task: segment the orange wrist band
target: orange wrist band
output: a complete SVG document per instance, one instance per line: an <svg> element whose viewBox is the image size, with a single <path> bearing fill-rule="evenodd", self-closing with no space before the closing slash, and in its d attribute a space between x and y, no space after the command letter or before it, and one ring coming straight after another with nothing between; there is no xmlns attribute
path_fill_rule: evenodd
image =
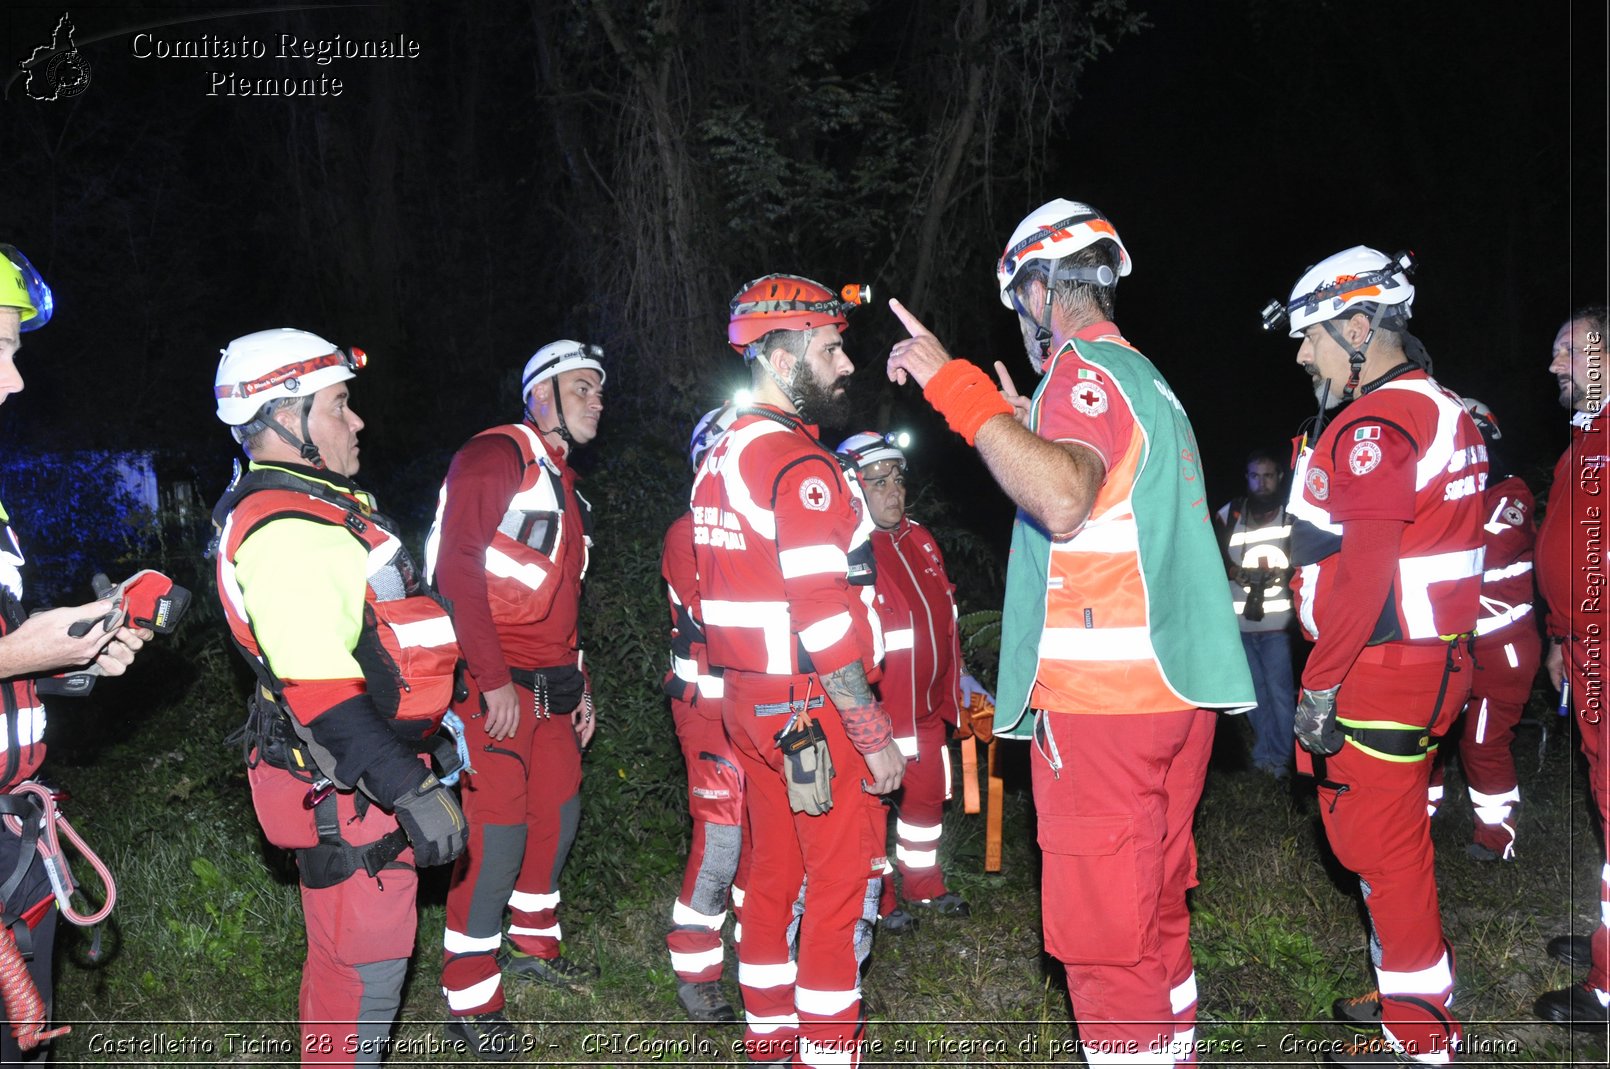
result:
<svg viewBox="0 0 1610 1069"><path fill-rule="evenodd" d="M998 415L1012 415L1012 408L1000 395L996 387L980 368L965 359L952 359L935 374L924 389L924 394L931 404L946 420L950 427L964 438L968 445L973 445L976 433L988 420Z"/></svg>

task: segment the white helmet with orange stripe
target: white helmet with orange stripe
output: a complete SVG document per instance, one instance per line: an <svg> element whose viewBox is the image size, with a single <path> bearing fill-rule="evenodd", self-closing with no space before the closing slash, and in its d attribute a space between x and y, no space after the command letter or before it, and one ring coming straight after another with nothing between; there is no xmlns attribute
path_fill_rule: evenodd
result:
<svg viewBox="0 0 1610 1069"><path fill-rule="evenodd" d="M1023 319L1025 332L1032 325L1038 357L1031 348L1030 362L1038 374L1051 354L1053 300L1060 283L1094 287L1089 293L1105 318L1112 317L1112 288L1132 271L1132 260L1111 223L1101 212L1083 202L1055 199L1034 210L1019 223L996 265L1000 301ZM1028 279L1037 279L1044 285L1044 301L1035 309L1022 304ZM1069 260L1089 248L1091 252Z"/></svg>
<svg viewBox="0 0 1610 1069"><path fill-rule="evenodd" d="M230 426L236 441L244 443L266 429L293 446L307 463L321 469L325 464L312 440L308 421L315 393L351 378L367 364L367 353L355 347L341 348L317 335L293 328L279 328L255 332L233 340L222 351L215 377L215 395L218 419ZM300 405L302 437L298 438L273 418L274 410L293 401Z"/></svg>
<svg viewBox="0 0 1610 1069"><path fill-rule="evenodd" d="M1309 268L1294 286L1286 307L1291 338L1301 337L1305 327L1334 319L1350 312L1368 314L1376 325L1401 331L1411 314L1415 289L1409 278L1414 262L1412 252L1401 252L1394 258L1361 244L1336 254Z"/></svg>
<svg viewBox="0 0 1610 1069"><path fill-rule="evenodd" d="M1101 212L1085 203L1059 198L1046 203L1027 215L1017 226L997 264L997 277L1002 305L1013 310L1012 287L1026 266L1037 261L1058 261L1104 239L1116 245L1118 263L1116 275L1111 267L1087 268L1088 277L1071 270L1058 271L1058 277L1091 282L1104 287L1115 286L1118 278L1131 274L1132 260L1113 226Z"/></svg>

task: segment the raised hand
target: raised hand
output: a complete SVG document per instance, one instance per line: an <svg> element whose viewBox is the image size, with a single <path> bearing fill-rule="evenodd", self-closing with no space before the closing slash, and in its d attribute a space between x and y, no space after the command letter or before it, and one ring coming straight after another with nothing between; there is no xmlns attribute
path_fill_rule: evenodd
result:
<svg viewBox="0 0 1610 1069"><path fill-rule="evenodd" d="M919 387L926 387L928 382L952 357L945 348L921 322L897 300L891 299L888 306L905 328L910 336L894 344L890 351L887 374L891 380L903 385L910 379L914 379Z"/></svg>
<svg viewBox="0 0 1610 1069"><path fill-rule="evenodd" d="M994 365L1001 388L1001 397L1012 406L1014 419L1021 425L1027 426L1032 405L1031 399L1018 393L1013 380L1006 366L997 360Z"/></svg>

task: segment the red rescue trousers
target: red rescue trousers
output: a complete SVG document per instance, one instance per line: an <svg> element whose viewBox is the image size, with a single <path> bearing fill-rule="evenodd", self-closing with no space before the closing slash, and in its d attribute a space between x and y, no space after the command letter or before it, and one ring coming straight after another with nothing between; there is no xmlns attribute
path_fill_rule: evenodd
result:
<svg viewBox="0 0 1610 1069"><path fill-rule="evenodd" d="M1589 641L1579 638L1568 641L1565 650L1573 713L1577 717L1580 745L1588 763L1591 795L1600 815L1600 828L1605 837L1605 849L1610 852L1610 714L1605 689L1604 639L1597 638L1598 649L1591 649ZM1585 981L1599 992L1601 1001L1610 990L1610 859L1601 870L1600 923L1592 938L1592 964Z"/></svg>
<svg viewBox="0 0 1610 1069"><path fill-rule="evenodd" d="M373 1065L381 1062L398 1008L408 959L413 955L417 922L416 896L417 880L410 848L376 878L359 869L338 885L316 889L300 888L308 946L298 1003L303 1065ZM248 771L254 806L266 836L274 846L293 850L310 848L319 842L313 811L304 805L310 785L286 771L261 763ZM342 838L350 845L367 845L399 827L394 816L371 804L359 820L353 791L337 793L337 811Z"/></svg>
<svg viewBox="0 0 1610 1069"><path fill-rule="evenodd" d="M1315 762L1298 749L1299 772L1319 772L1318 799L1328 839L1338 861L1358 875L1371 926L1371 955L1381 996L1383 1032L1390 1045L1417 1061L1438 1064L1450 1061L1461 1037L1460 1025L1447 1009L1452 999L1454 962L1441 925L1426 797L1432 757L1381 756L1348 740L1337 754ZM1473 674L1465 642L1425 644L1389 643L1365 648L1343 680L1336 700L1340 720L1400 724L1435 737L1446 732L1468 699Z"/></svg>
<svg viewBox="0 0 1610 1069"><path fill-rule="evenodd" d="M1533 619L1528 615L1510 626L1475 639L1473 686L1460 722L1458 742L1459 759L1475 815L1473 841L1509 861L1514 855L1517 820L1515 815L1521 800L1511 746L1538 670L1541 644ZM1427 807L1434 814L1443 798L1443 761L1448 755L1445 747L1434 761Z"/></svg>
<svg viewBox="0 0 1610 1069"><path fill-rule="evenodd" d="M938 855L942 831L944 806L951 793L951 776L945 723L938 715L929 715L919 721L916 730L916 757L909 758L897 799L895 862L900 874L901 896L904 901L929 900L943 896L947 890Z"/></svg>
<svg viewBox="0 0 1610 1069"><path fill-rule="evenodd" d="M1149 714L1038 714L1032 772L1042 858L1042 907L1046 952L1064 963L1083 1050L1090 1066L1169 1066L1194 1062L1196 988L1190 944L1186 892L1197 883L1192 819L1203 788L1215 724L1213 712L1189 709Z"/></svg>
<svg viewBox="0 0 1610 1069"><path fill-rule="evenodd" d="M559 877L575 834L581 773L581 750L569 716L557 713L543 719L535 716L533 691L516 684L521 713L514 735L497 741L487 735L480 709L480 692L471 679L469 698L455 708L464 722L472 772L461 777L461 803L468 826L468 845L456 866L447 897L442 988L452 1015L480 1014L503 1008L505 1003L496 956L502 941L504 907L510 912L509 939L517 950L545 959L560 955Z"/></svg>
<svg viewBox="0 0 1610 1069"><path fill-rule="evenodd" d="M878 798L862 790L870 771L843 731L838 713L815 675L775 676L727 671L723 717L743 771L752 839L751 862L743 907L743 936L739 948L739 977L746 1017L745 1047L750 1061L766 1061L792 1055L797 1066L859 1066L862 1032L857 939L874 921L879 875L885 862L886 811ZM814 817L791 812L784 780L784 760L774 739L790 720L789 703L825 698L810 714L825 732L834 768L831 810ZM804 898L795 954L790 952L790 927L803 884Z"/></svg>
<svg viewBox="0 0 1610 1069"><path fill-rule="evenodd" d="M744 777L721 720L719 699L704 698L697 705L672 699L672 713L687 772L689 813L692 823L692 839L680 892L672 912L672 929L666 938L672 966L680 982L707 982L721 979L724 955L721 933L725 921L729 890L735 907L741 904L750 848L744 829Z"/></svg>

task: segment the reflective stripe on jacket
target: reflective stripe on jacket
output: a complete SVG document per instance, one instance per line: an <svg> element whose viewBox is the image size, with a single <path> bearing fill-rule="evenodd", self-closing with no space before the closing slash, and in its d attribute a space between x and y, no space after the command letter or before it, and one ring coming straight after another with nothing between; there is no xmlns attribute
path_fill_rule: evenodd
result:
<svg viewBox="0 0 1610 1069"><path fill-rule="evenodd" d="M1065 396L1046 396L1058 360L1073 359L1098 369L1133 416L1134 428L1121 456L1109 468L1086 523L1066 539L1054 540L1021 510L1014 527L1003 622L1001 671L995 732L1010 737L1029 737L1029 705L1061 712L1126 714L1171 711L1193 707L1239 709L1253 705L1253 688L1233 612L1223 584L1223 567L1205 498L1193 430L1180 403L1154 366L1117 335L1070 339L1047 366L1032 405L1030 429L1038 429L1043 405L1072 403Z"/></svg>
<svg viewBox="0 0 1610 1069"><path fill-rule="evenodd" d="M917 756L917 723L935 718L956 724L960 666L955 589L946 572L944 560L929 529L904 517L893 531L874 530L871 537L877 566L876 603L885 634L885 660L878 693L891 720L897 743L908 758Z"/></svg>
<svg viewBox="0 0 1610 1069"><path fill-rule="evenodd" d="M706 457L696 477L691 497L694 543L702 615L710 664L729 670L777 675L832 672L858 659L873 679L883 655L883 638L873 606L869 513L857 487L846 479L836 456L818 442L815 427L767 405L747 408Z"/></svg>
<svg viewBox="0 0 1610 1069"><path fill-rule="evenodd" d="M20 677L0 681L0 790L1 794L31 776L43 762L46 749L43 739L46 725L46 711L37 694L32 678ZM23 586L20 570L25 559L5 508L0 503L0 637L16 629L28 616L22 606Z"/></svg>
<svg viewBox="0 0 1610 1069"><path fill-rule="evenodd" d="M1314 447L1298 456L1289 511L1293 521L1293 559L1298 564L1297 594L1299 618L1310 639L1319 640L1326 600L1349 595L1333 588L1343 526L1332 519L1330 488L1337 465L1350 463L1349 455L1337 456L1362 444L1345 437L1362 423L1389 426L1404 435L1414 449L1414 518L1404 529L1396 577L1369 642L1431 640L1474 631L1483 569L1482 504L1487 472L1486 445L1459 400L1418 370L1401 376L1363 395L1324 430Z"/></svg>
<svg viewBox="0 0 1610 1069"><path fill-rule="evenodd" d="M1523 620L1526 627L1536 627L1533 612L1534 588L1535 507L1532 492L1519 476L1511 476L1488 487L1483 504L1486 515L1484 526L1484 567L1480 599L1481 611L1476 627L1478 637L1494 634Z"/></svg>
<svg viewBox="0 0 1610 1069"><path fill-rule="evenodd" d="M567 551L567 539L581 538L580 571L569 581L578 589L586 574L591 543L588 504L576 493L578 516L569 516L563 473L529 423L492 427L475 437L500 436L508 438L519 451L522 477L485 552L486 593L493 620L499 629L514 628L546 618L566 580L560 562ZM427 582L435 579L443 521L452 482L444 482L439 494L437 511L425 545L425 571Z"/></svg>
<svg viewBox="0 0 1610 1069"><path fill-rule="evenodd" d="M279 468L253 464L251 472L219 502L220 533L216 567L219 593L233 637L269 678L357 678L382 714L400 719L438 721L450 703L459 650L449 615L441 604L422 592L411 557L387 518L375 511L367 494L301 476ZM282 559L318 569L317 555L353 544L347 541L327 542L314 534L338 530L357 544L364 569L362 604L341 609L340 616L361 621L352 642L343 650L322 649L327 630L304 625L308 607L295 604L273 605L277 649L264 654L236 574L237 559L252 536L272 531L275 540L299 535L296 527L274 527L277 521L311 523L303 551L284 554ZM292 701L291 711L305 722L323 710L298 710ZM309 677L303 665L328 665L324 672ZM271 586L253 596L272 599Z"/></svg>

